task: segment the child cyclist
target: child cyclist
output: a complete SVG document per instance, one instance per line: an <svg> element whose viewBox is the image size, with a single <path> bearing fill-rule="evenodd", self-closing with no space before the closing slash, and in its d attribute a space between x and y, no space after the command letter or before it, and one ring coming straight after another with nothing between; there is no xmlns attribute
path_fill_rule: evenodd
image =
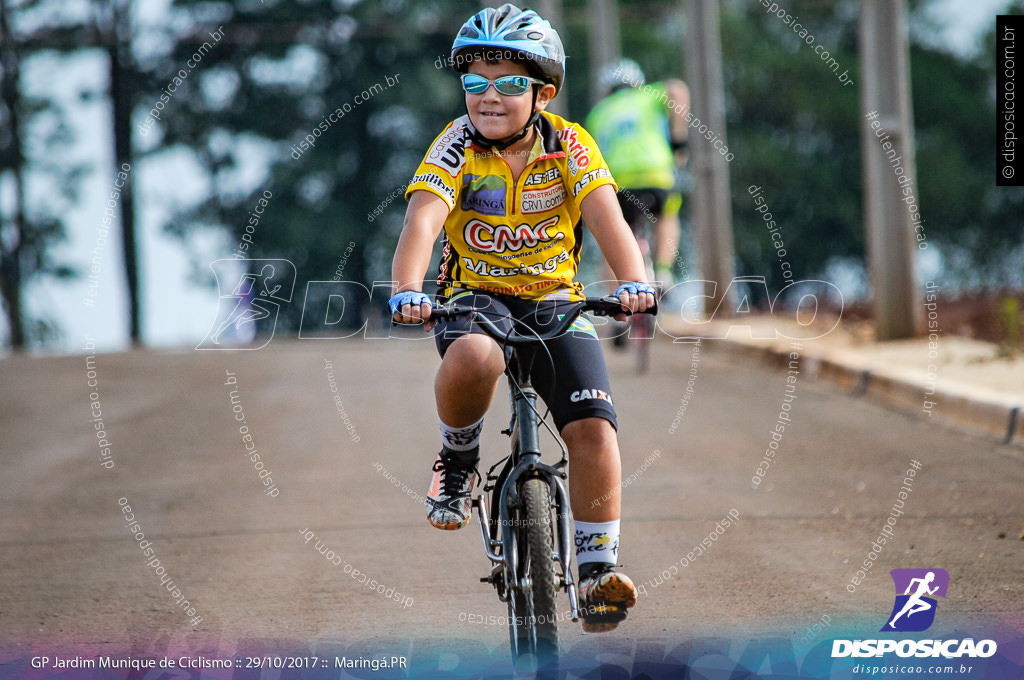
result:
<svg viewBox="0 0 1024 680"><path fill-rule="evenodd" d="M544 110L563 84L565 53L556 31L535 12L508 4L479 11L464 24L454 42L450 62L461 76L468 113L449 124L434 142L407 189L408 210L393 262L394 295L388 304L396 322L425 324L429 332L432 301L421 290L436 239L443 233L437 302L454 301L488 309L488 316L510 327L514 318L543 333L545 324L557 323L559 307L582 299L582 286L576 280L584 219L620 284L616 293L625 311L642 312L655 305L654 288L647 282L641 253L616 201L616 186L592 137L582 128ZM582 316L570 331L547 345L553 361L537 360L531 379L549 409L569 452L571 505L574 517L580 594L586 632L613 630L637 600L635 585L618 568L621 468L616 432L617 423L602 351L593 324ZM434 385L442 442L427 500L428 521L438 529L458 529L470 522L472 489L478 480L479 443L484 418L505 367L505 355L497 343L463 318L439 324L435 337L442 360Z"/></svg>

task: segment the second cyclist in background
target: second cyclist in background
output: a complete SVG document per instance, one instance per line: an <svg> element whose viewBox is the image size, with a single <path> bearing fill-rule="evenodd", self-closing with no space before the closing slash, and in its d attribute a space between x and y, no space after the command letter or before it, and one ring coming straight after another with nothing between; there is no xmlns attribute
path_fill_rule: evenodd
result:
<svg viewBox="0 0 1024 680"><path fill-rule="evenodd" d="M618 185L617 197L624 216L634 232L649 229L655 278L665 291L672 287L672 268L677 255L680 236L679 212L683 197L676 187L676 168L686 163L687 126L686 114L689 110L689 90L682 80L672 79L646 84L641 67L634 60L622 59L602 68L600 83L607 95L591 110L585 125L595 138Z"/></svg>

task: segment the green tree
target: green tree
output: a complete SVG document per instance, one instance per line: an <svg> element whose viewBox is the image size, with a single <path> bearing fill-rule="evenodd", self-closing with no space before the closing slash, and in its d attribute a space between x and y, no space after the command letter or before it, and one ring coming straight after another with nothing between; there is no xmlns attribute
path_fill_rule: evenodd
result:
<svg viewBox="0 0 1024 680"><path fill-rule="evenodd" d="M345 280L369 282L390 278L390 258L402 223L401 194L432 138L460 111L461 93L445 63L455 31L478 6L470 2L378 2L348 3L319 0L298 4L177 0L171 10L192 19L196 30L176 40L169 54L152 54L142 61L146 99L156 101L163 89L222 25L224 38L209 48L174 93L151 132L150 154L183 147L194 152L210 188L207 200L179 211L169 228L183 237L202 226L227 229L232 245L240 243L252 210L265 190L272 194L245 256L290 259L298 270L297 296L301 302L306 280L330 280L339 274ZM302 305L294 304L285 309L282 326L297 327ZM144 120L146 111L138 110L136 120Z"/></svg>
<svg viewBox="0 0 1024 680"><path fill-rule="evenodd" d="M825 278L829 264L838 260L863 260L864 236L862 221L858 87L842 83L812 47L821 44L855 83L857 76L857 15L850 2L828 3L795 3L788 9L809 31L804 38L778 16L766 14L760 3L730 4L722 17L723 47L728 108L728 145L736 157L730 164L738 273L765 276L772 291L785 286L781 259L791 264L794 280ZM751 195L752 187L761 188L769 213L758 212ZM776 251L771 236L776 226L785 249ZM764 219L770 212L774 226Z"/></svg>
<svg viewBox="0 0 1024 680"><path fill-rule="evenodd" d="M780 228L796 278L828 278L835 265L864 271L863 185L859 131L864 112L860 110L857 58L858 2L824 3L795 1L786 9L808 28L816 46L821 44L858 85L843 86L819 55L780 18L766 13L761 3L728 3L722 22L728 108L729 144L738 156L731 164L738 272L767 276L773 290L785 285L768 231L745 189L761 185L775 221ZM911 35L910 72L915 132L918 197L929 247L942 254L943 277L949 289L1002 286L1014 279L1021 285L1021 211L1024 189L996 187L993 172L995 153L992 35L983 42L990 47L979 55L956 54L928 39L938 31L927 29L927 2L911 2Z"/></svg>
<svg viewBox="0 0 1024 680"><path fill-rule="evenodd" d="M298 298L306 281L341 278L368 283L386 278L403 211L399 195L433 136L462 110L461 92L443 61L461 22L480 6L474 2L349 2L310 0L304 4L176 0L172 25L192 25L190 33L167 35L170 49L139 55L144 103L135 113L137 125L198 49L202 58L177 87L141 143L150 155L185 148L194 154L210 192L199 204L183 207L168 228L183 237L204 226L228 231L232 247L241 241L250 212L266 189L273 196L251 239L247 256L289 258L299 270ZM802 35L756 2L723 1L722 25L728 129L738 274L766 276L773 292L786 284L772 238L747 189L760 186L782 238L795 279L829 278L838 266L865 274L858 85L844 85L838 74L857 84L858 3L851 0L824 3L795 0L788 9L808 30ZM999 268L978 268L979 263L1005 259L1019 228L1013 216L1020 206L1018 191L996 191L990 178L994 143L988 57L956 56L915 38L911 64L918 151L918 186L929 242L946 256L945 267L962 282L996 282ZM652 80L683 74L682 45L686 29L679 3L622 0L623 53L638 60ZM569 56L567 90L570 118L582 120L589 104L586 2L565 1L563 34ZM339 108L345 112L303 148L300 143ZM288 307L284 322L297 327L301 304ZM823 46L840 69L837 74L813 47Z"/></svg>
<svg viewBox="0 0 1024 680"><path fill-rule="evenodd" d="M955 54L942 46L926 42L932 31L922 30L911 54L920 191L926 215L928 239L935 238L943 253L946 269L958 288L970 290L1011 288L1024 290L1024 187L998 187L995 183L995 161L997 152L995 82L996 47L995 20L980 40L981 50L966 56ZM1017 0L1003 13L1024 15L1024 2Z"/></svg>
<svg viewBox="0 0 1024 680"><path fill-rule="evenodd" d="M10 346L18 350L48 342L60 332L58 322L46 316L30 318L24 304L24 292L29 283L44 277L71 278L76 272L53 256L53 246L66 239L63 215L70 213L77 199L79 182L85 170L81 164L68 162L63 155L75 142L67 121L69 114L57 101L28 94L22 75L29 60L41 55L53 59L54 54L42 54L55 46L61 51L74 51L65 40L69 35L80 35L81 25L37 25L36 17L53 9L53 4L40 0L0 0L0 62L3 66L0 93L0 179L11 189L9 209L0 208L0 299L6 319Z"/></svg>
<svg viewBox="0 0 1024 680"><path fill-rule="evenodd" d="M759 187L785 245L785 257L797 279L829 278L841 267L866 280L860 128L864 112L860 111L857 42L860 4L851 0L824 3L799 0L779 4L806 29L803 36L759 2L723 0L721 22L727 116L726 141L736 157L730 164L737 274L765 276L773 293L786 284L771 234L747 189ZM994 186L994 34L983 38L985 49L976 54L957 54L933 41L939 27L928 24L927 11L932 2L911 2L911 80L917 151L917 188L929 245L943 255L941 264L950 288L991 287L1022 284L1021 189ZM622 54L638 61L651 81L685 74L682 51L686 28L679 3L620 0ZM573 2L569 36L576 53L585 59L585 6ZM585 111L587 88L578 82L570 90L573 112ZM836 74L814 49L820 45L840 67ZM573 74L585 77L589 70L577 63ZM852 85L844 85L837 76L845 72ZM1016 2L1009 12L1020 12L1024 3Z"/></svg>

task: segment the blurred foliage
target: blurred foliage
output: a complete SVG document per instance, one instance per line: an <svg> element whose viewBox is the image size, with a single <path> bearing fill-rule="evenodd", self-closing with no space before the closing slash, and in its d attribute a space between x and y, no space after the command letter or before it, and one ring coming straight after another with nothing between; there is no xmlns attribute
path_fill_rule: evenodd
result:
<svg viewBox="0 0 1024 680"><path fill-rule="evenodd" d="M805 41L778 17L766 14L759 3L727 3L721 17L729 148L737 157L730 163L737 274L765 276L773 292L784 285L776 252L762 214L755 212L750 187L759 186L786 248L785 259L792 265L793 279L827 279L825 270L831 261L864 257L864 230L861 221L861 179L858 87L843 84ZM857 14L848 3L793 3L789 10L831 54L843 72L857 82Z"/></svg>
<svg viewBox="0 0 1024 680"><path fill-rule="evenodd" d="M737 274L765 276L773 292L785 285L769 233L747 190L758 185L780 230L796 279L829 279L839 266L855 271L866 281L860 129L862 122L857 40L860 3L853 0L793 0L785 5L815 39L810 46L777 16L767 14L761 3L744 0L723 0L720 18L729 148L736 156L730 165ZM931 1L910 1L912 102L915 130L917 179L915 188L929 245L942 253L943 278L949 288L962 290L1024 286L1024 188L995 186L994 22L976 54L955 54L933 38L939 31L927 16ZM684 73L682 53L685 26L674 3L645 3L621 0L623 54L639 61L649 82ZM812 48L821 44L840 65L836 75ZM1005 13L1024 13L1024 2L1016 1ZM856 85L843 85L836 77L846 71Z"/></svg>
<svg viewBox="0 0 1024 680"><path fill-rule="evenodd" d="M197 204L180 206L166 228L185 239L203 229L226 230L234 250L263 191L273 192L245 256L290 259L299 271L295 302L283 310L282 326L297 327L306 281L341 278L366 282L389 279L391 258L405 211L401 193L434 136L464 109L459 83L444 63L457 29L481 4L462 0L173 0L167 22L131 37L136 64L133 127L138 128L163 91L199 48L203 57L165 103L159 123L134 138L141 158L188 152L207 192ZM736 158L729 164L738 275L765 275L773 292L784 285L770 236L747 190L758 185L780 229L796 279L828 278L841 268L864 277L864 239L857 39L859 3L854 0L790 0L789 9L857 84L844 87L822 59L790 27L752 0L722 0L721 25L727 121L726 142ZM911 1L911 76L917 151L916 191L929 244L942 253L946 288L1024 286L1022 215L1024 189L995 187L994 35L977 54L959 55L935 44L926 15L928 0ZM650 81L685 76L683 46L687 29L681 1L620 0L622 53L639 61ZM565 94L571 119L583 120L591 102L590 23L587 0L563 0L561 30L569 57ZM88 21L63 21L48 2L26 0L21 6L47 5L32 50L41 51L56 39L62 50L88 49ZM344 106L346 112L299 155L297 145L332 112ZM392 81L360 105L355 97ZM196 262L196 272L208 279L207 262ZM1024 2L1016 0L1012 13L1021 13ZM168 175L162 185L171 186L179 179ZM223 39L211 38L223 26Z"/></svg>
<svg viewBox="0 0 1024 680"><path fill-rule="evenodd" d="M950 279L965 289L1024 289L1024 187L999 187L995 185L996 135L995 69L996 59L996 29L994 21L980 42L982 49L976 57L967 59L939 50L929 51L916 45L911 54L916 76L913 91L918 142L917 153L919 181L925 208L941 222L939 238L949 254L946 264ZM1015 0L1002 14L1024 14L1024 0Z"/></svg>
<svg viewBox="0 0 1024 680"><path fill-rule="evenodd" d="M172 11L190 31L177 37L172 52L146 65L147 100L151 101L204 41L212 42L208 33L223 25L224 39L204 55L200 68L175 94L159 124L163 135L157 150L184 144L198 155L210 179L210 198L178 214L169 229L183 236L198 226L227 225L234 248L263 190L274 194L251 238L255 245L246 256L291 259L299 273L295 302L283 310L282 324L297 327L307 280L332 280L336 275L352 281L390 280L390 258L403 222L403 191L429 143L460 110L460 87L440 61L448 56L457 17L468 17L477 6L471 2L429 1L347 2L312 0L300 3L212 2L205 0L175 0ZM251 143L256 140L272 149L263 180L247 188L241 178L252 174ZM299 144L316 130L313 146L304 149Z"/></svg>
<svg viewBox="0 0 1024 680"><path fill-rule="evenodd" d="M1021 312L1020 301L1012 296L1004 299L999 303L998 312L1000 322L1005 332L1005 339L1000 348L1000 356L1016 356L1024 347L1022 343L1022 326L1024 326L1024 316Z"/></svg>
<svg viewBox="0 0 1024 680"><path fill-rule="evenodd" d="M727 2L722 22L730 149L736 150L737 158L731 163L734 225L739 272L765 276L774 287L783 286L770 239L745 190L748 185L760 185L782 232L797 279L828 278L836 263L864 271L863 184L860 147L860 112L857 39L859 3L848 1L829 3L792 2L789 9L840 64L840 74L847 69L858 86L844 86L808 44L803 44L790 27L755 3ZM1024 224L1021 220L1024 189L995 186L994 27L983 43L988 49L966 58L913 38L928 31L913 31L910 59L917 174L915 190L928 243L943 254L943 278L949 287L964 289L1024 285L1021 270ZM912 3L911 25L919 28L926 24L926 2Z"/></svg>
<svg viewBox="0 0 1024 680"><path fill-rule="evenodd" d="M89 167L72 153L77 141L68 120L74 115L77 91L59 100L39 95L38 88L25 87L26 74L35 72L29 62L37 56L58 64L62 56L53 46L31 38L19 40L18 20L22 14L52 9L52 4L41 0L0 0L3 4L5 35L0 36L1 91L0 102L0 202L0 299L12 344L27 346L43 344L57 338L58 322L45 311L37 318L31 318L24 308L24 292L30 282L44 277L71 278L75 272L55 254L55 246L66 240L66 216L72 214L78 201L80 185ZM19 320L12 319L13 310L20 310Z"/></svg>

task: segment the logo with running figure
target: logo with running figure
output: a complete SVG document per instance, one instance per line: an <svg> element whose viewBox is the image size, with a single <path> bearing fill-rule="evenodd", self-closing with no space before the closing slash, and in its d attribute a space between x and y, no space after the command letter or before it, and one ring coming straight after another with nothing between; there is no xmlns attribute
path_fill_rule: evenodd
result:
<svg viewBox="0 0 1024 680"><path fill-rule="evenodd" d="M937 607L936 597L946 597L949 580L949 574L944 569L932 568L930 569L895 569L890 572L893 580L896 592L895 602L887 623L880 631L916 632L928 629L933 623Z"/></svg>
<svg viewBox="0 0 1024 680"><path fill-rule="evenodd" d="M291 301L296 278L296 269L290 261L281 259L219 259L209 265L216 276L219 294L219 302L216 317L207 335L195 350L253 350L262 348L272 339L281 306ZM262 322L269 330L269 335L263 343L255 346L256 322Z"/></svg>

